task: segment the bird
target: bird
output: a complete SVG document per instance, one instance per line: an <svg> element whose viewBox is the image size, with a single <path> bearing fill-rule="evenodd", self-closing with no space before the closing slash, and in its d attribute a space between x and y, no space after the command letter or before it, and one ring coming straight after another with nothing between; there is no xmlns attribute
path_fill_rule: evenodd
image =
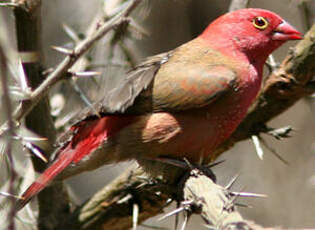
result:
<svg viewBox="0 0 315 230"><path fill-rule="evenodd" d="M199 162L201 158L204 164L213 160L213 151L231 135L246 115L248 109L255 99L260 89L262 80L264 63L270 54L288 40L295 40L302 39L302 34L278 15L268 10L253 8L248 8L227 13L217 18L196 38L170 51L150 57L128 72L120 85L112 89L106 97L94 104L100 116L95 115L90 109L83 110L77 121L61 136L49 167L26 189L17 205L19 210L54 180L62 180L83 172L95 169L103 165L130 160L138 160L166 158L181 160L185 158L191 162Z"/></svg>

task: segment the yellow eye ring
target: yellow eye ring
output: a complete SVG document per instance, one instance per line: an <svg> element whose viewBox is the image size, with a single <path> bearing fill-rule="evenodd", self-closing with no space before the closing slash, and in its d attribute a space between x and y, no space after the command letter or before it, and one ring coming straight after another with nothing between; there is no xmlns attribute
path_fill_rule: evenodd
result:
<svg viewBox="0 0 315 230"><path fill-rule="evenodd" d="M253 23L254 27L259 28L257 29L263 30L267 28L269 24L268 20L263 17L259 16L260 17L257 17L253 19Z"/></svg>

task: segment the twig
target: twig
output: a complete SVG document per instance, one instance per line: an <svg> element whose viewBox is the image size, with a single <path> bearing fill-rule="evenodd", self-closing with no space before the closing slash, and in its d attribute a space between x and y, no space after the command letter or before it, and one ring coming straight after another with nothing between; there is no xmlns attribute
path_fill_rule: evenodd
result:
<svg viewBox="0 0 315 230"><path fill-rule="evenodd" d="M80 99L90 108L97 117L101 118L101 116L88 97L74 80L72 80L71 79L70 84L73 88L75 92L79 95Z"/></svg>
<svg viewBox="0 0 315 230"><path fill-rule="evenodd" d="M98 30L93 34L85 39L74 48L71 54L67 55L64 59L56 68L53 72L49 74L45 81L33 91L30 95L29 99L22 101L21 105L17 108L13 114L13 121L20 121L24 116L28 114L31 110L47 93L49 89L59 81L63 79L66 73L84 53L94 45L96 41L97 41L110 31L115 28L119 25L128 21L127 17L129 16L132 11L142 0L133 0L123 12L115 16L111 19L103 24L99 26ZM2 126L0 130L0 135L2 134L4 127Z"/></svg>

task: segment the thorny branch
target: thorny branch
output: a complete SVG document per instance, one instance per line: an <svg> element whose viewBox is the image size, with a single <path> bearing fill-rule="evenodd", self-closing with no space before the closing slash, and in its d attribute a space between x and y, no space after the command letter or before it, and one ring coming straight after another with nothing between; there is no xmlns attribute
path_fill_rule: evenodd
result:
<svg viewBox="0 0 315 230"><path fill-rule="evenodd" d="M88 37L77 45L73 50L67 50L61 51L67 55L59 65L55 69L55 70L48 75L44 82L31 93L28 99L22 101L20 106L14 111L13 116L13 121L19 121L32 110L32 109L47 93L49 89L59 81L64 79L68 70L72 67L79 58L83 56L85 52L91 48L95 43L97 41L110 31L115 28L119 25L123 23L128 22L128 17L133 10L142 0L133 0L125 10L104 23L100 23L98 29L95 33ZM1 127L0 131L4 131L5 127Z"/></svg>
<svg viewBox="0 0 315 230"><path fill-rule="evenodd" d="M209 226L209 228L222 229L230 229L232 225L242 225L245 226L241 228L239 227L236 229L255 229L250 222L244 220L235 207L235 203L237 196L233 195L233 192L228 191L231 188L225 188L221 186L216 184L212 179L203 172L197 168L192 168L183 178L183 189L183 201L181 201L181 204L190 203L183 211L187 213L186 215L196 214L200 214L201 216ZM242 196L240 192L238 196ZM249 194L254 196L256 194Z"/></svg>
<svg viewBox="0 0 315 230"><path fill-rule="evenodd" d="M229 229L242 230L261 230L265 229L271 230L276 229L280 230L282 228L264 228L251 221L246 220L241 216L236 207L239 203L236 202L243 197L254 198L262 198L266 197L265 195L245 192L235 192L231 191L231 188L236 179L233 178L227 186L223 187L215 183L204 169L200 169L193 167L182 177L180 185L183 188L179 189L183 192L183 198L177 210L165 215L166 216L183 213L185 216L189 217L193 214L201 215L206 223L206 229L231 230ZM182 224L182 229L184 229L188 218L185 218Z"/></svg>

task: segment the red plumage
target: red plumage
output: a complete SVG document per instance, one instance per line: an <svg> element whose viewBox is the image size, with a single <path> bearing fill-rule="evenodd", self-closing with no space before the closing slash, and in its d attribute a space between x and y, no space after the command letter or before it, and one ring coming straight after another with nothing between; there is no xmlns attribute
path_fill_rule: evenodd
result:
<svg viewBox="0 0 315 230"><path fill-rule="evenodd" d="M95 120L89 120L83 121L71 127L71 131L75 133L69 142L59 149L56 156L56 160L47 168L27 190L21 197L25 198L19 201L18 208L22 208L30 199L44 188L57 176L67 167L71 164L76 164L80 162L84 157L89 157L89 153L90 154L103 143L105 142L109 136L113 136L122 128L129 124L134 120L133 116L108 116ZM69 177L66 174L65 177Z"/></svg>

